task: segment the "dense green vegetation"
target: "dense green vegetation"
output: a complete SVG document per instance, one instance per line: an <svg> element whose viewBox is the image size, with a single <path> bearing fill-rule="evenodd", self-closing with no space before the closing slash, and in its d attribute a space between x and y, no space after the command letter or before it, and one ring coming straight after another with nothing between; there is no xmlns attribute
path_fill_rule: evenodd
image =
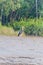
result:
<svg viewBox="0 0 43 65"><path fill-rule="evenodd" d="M10 27L14 29L14 31L19 31L22 27L24 27L24 32L26 35L39 35L39 36L43 36L43 0L37 0L37 12L36 12L36 0L0 0L0 21L1 21L1 25L4 25L2 26L3 29L3 26L7 26L6 29L8 30L7 27L10 28ZM1 29L1 26L0 26L0 29ZM1 30L0 30L1 31Z"/></svg>
<svg viewBox="0 0 43 65"><path fill-rule="evenodd" d="M41 36L43 36L43 19L36 19L38 20L34 19L27 19L29 20L25 20L17 21L13 22L12 26L10 23L8 26L2 26L0 22L0 34L8 35L12 36L10 35L16 35L17 36L18 35L18 31L20 31L20 30L23 26L23 36L25 33L26 37L28 35Z"/></svg>
<svg viewBox="0 0 43 65"><path fill-rule="evenodd" d="M24 31L26 35L32 35L39 36L43 36L43 20L39 20L41 19L37 20L36 22L33 20L29 21L28 25L26 26L25 27ZM31 21L32 21L32 22L31 23Z"/></svg>
<svg viewBox="0 0 43 65"><path fill-rule="evenodd" d="M29 20L24 20L17 22L16 21L13 25L14 30L18 31L19 29L20 31L21 27L24 27L24 29L23 29L25 34L28 35L32 35L39 36L43 36L43 19L36 19L38 20L32 19L27 19Z"/></svg>
<svg viewBox="0 0 43 65"><path fill-rule="evenodd" d="M0 0L0 17L2 17L2 24L4 25L5 23L5 25L9 23L7 22L10 22L12 20L17 20L17 21L21 19L25 19L26 17L26 19L31 18L35 18L36 16L36 14L38 14L38 18L39 17L43 16L42 12L43 14L43 2L42 4L43 0L37 0L37 11L38 13L36 13L36 0Z"/></svg>

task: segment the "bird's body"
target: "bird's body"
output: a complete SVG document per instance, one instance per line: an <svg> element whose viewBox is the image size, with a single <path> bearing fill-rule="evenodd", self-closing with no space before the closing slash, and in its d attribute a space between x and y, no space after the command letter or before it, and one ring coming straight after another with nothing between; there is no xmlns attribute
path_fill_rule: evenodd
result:
<svg viewBox="0 0 43 65"><path fill-rule="evenodd" d="M19 36L21 35L23 31L23 26L18 33L18 37Z"/></svg>
<svg viewBox="0 0 43 65"><path fill-rule="evenodd" d="M21 29L18 33L18 37L19 36L22 34L22 30Z"/></svg>

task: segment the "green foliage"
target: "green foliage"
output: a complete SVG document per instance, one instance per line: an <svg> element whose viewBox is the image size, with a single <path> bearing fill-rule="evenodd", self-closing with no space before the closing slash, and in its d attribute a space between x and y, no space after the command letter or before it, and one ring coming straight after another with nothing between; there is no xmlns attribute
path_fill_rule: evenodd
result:
<svg viewBox="0 0 43 65"><path fill-rule="evenodd" d="M36 0L0 0L0 17L2 20L2 24L4 25L13 26L13 29L16 31L20 30L24 25L24 31L26 35L36 35L43 36L43 19L36 19L38 20L32 19L28 19L31 18L35 18L36 16ZM43 0L37 0L38 8L37 7L38 11L38 16L42 17L41 16L43 17ZM18 21L19 21L19 22L18 23Z"/></svg>
<svg viewBox="0 0 43 65"><path fill-rule="evenodd" d="M24 33L27 35L33 35L37 36L35 35L39 36L43 36L43 19L36 19L38 20L34 19L30 19L26 20L22 20L17 22L16 20L13 24L13 28L15 31L19 31L23 26L24 28Z"/></svg>
<svg viewBox="0 0 43 65"><path fill-rule="evenodd" d="M38 19L40 20L34 21L36 20L29 21L29 23L27 27L26 25L24 31L26 35L34 35L43 36L43 24L42 20Z"/></svg>
<svg viewBox="0 0 43 65"><path fill-rule="evenodd" d="M43 18L41 19L31 19L23 20L23 19L20 21L15 21L13 22L12 20L13 24L9 24L8 28L9 27L11 27L15 30L13 31L18 31L23 27L25 28L23 29L25 34L28 35L33 35L37 36L35 35L39 36L43 36ZM1 29L2 24L0 27Z"/></svg>
<svg viewBox="0 0 43 65"><path fill-rule="evenodd" d="M18 22L15 22L13 25L13 29L16 31L20 30L21 26Z"/></svg>
<svg viewBox="0 0 43 65"><path fill-rule="evenodd" d="M0 8L0 12L7 16L9 15L11 10L14 11L16 11L16 16L14 17L12 17L17 19L18 16L18 19L24 18L35 17L36 15L35 0L0 0ZM43 4L42 6L43 2L42 4L43 1L42 0L38 0L38 12L42 15L40 12L42 12L43 7L42 9ZM3 12L1 12L2 8L3 10ZM14 16L14 14L12 15Z"/></svg>

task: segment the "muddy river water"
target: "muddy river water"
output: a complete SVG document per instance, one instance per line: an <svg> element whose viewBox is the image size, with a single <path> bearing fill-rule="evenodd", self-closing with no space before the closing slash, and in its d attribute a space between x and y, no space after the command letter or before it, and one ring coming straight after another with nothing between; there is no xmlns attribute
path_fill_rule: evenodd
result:
<svg viewBox="0 0 43 65"><path fill-rule="evenodd" d="M0 36L0 65L43 65L43 37L32 37L34 36L30 37L31 36L27 37L16 37L12 36L14 37L4 36Z"/></svg>

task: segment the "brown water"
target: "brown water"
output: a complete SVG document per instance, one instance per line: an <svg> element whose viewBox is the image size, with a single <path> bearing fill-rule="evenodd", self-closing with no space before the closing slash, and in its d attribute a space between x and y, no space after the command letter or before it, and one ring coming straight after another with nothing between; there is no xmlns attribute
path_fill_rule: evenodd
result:
<svg viewBox="0 0 43 65"><path fill-rule="evenodd" d="M43 65L43 37L14 37L4 36L0 36L0 65L15 65L13 64L18 65Z"/></svg>

